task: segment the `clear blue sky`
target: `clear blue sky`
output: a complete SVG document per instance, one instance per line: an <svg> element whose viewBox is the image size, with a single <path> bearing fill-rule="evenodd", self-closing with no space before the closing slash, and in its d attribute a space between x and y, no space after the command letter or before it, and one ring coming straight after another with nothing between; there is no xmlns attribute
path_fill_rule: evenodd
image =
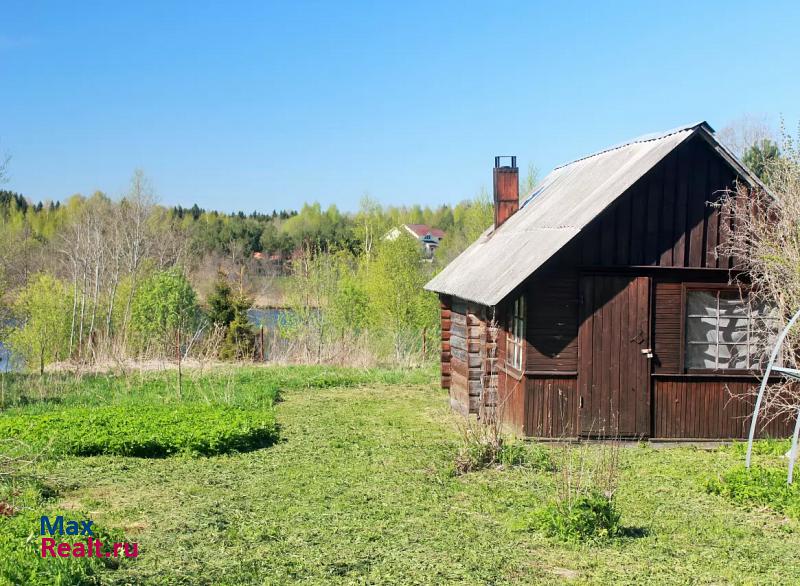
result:
<svg viewBox="0 0 800 586"><path fill-rule="evenodd" d="M0 10L0 150L12 155L10 187L34 199L59 199L100 189L118 197L135 167L142 167L154 182L162 202L227 210L294 208L311 199L352 211L364 193L393 204L458 202L489 186L494 154L517 154L522 168L532 161L544 172L559 163L631 137L706 118L717 130L743 113L785 118L794 126L800 118L800 2L519 2L418 2L47 2L3 0Z"/></svg>

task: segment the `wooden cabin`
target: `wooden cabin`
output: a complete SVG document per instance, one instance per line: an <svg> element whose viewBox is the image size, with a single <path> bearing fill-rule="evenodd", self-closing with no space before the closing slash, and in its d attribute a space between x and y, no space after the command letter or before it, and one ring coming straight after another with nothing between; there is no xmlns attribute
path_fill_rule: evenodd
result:
<svg viewBox="0 0 800 586"><path fill-rule="evenodd" d="M763 353L749 337L751 324L763 310L753 306L739 288L729 284L741 265L739 259L719 254L717 245L737 226L729 210L716 204L724 192L742 183L751 188L762 185L715 137L712 129L706 122L636 139L560 166L547 176L520 205L517 161L502 167L498 156L494 170L494 225L425 286L440 296L442 336L441 360L442 386L448 389L452 407L463 413L478 413L489 404L517 434L545 438L608 437L668 439L725 439L746 437L752 401L749 390L758 383L756 375ZM762 435L786 437L792 431L786 421L774 421L761 430Z"/></svg>

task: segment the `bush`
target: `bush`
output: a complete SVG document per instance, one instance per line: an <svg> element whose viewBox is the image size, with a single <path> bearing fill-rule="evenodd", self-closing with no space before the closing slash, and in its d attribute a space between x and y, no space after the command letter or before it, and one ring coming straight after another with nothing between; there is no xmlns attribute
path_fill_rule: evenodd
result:
<svg viewBox="0 0 800 586"><path fill-rule="evenodd" d="M556 537L565 541L580 541L612 538L621 533L620 514L616 507L612 496L608 496L596 490L587 493L579 495L568 501L554 501L538 511L535 516L533 522L534 527L543 529L550 537Z"/></svg>
<svg viewBox="0 0 800 586"><path fill-rule="evenodd" d="M141 350L149 343L156 343L174 352L175 334L181 331L185 336L194 330L200 315L196 294L184 274L177 269L171 269L164 271L156 272L143 281L134 296L131 308L131 327L136 336L136 341Z"/></svg>
<svg viewBox="0 0 800 586"><path fill-rule="evenodd" d="M706 485L706 489L710 493L724 496L740 504L768 507L787 516L800 519L800 487L797 483L786 485L787 473L785 468L774 468L752 467L749 471L744 465L740 465L725 473L719 477L709 480Z"/></svg>
<svg viewBox="0 0 800 586"><path fill-rule="evenodd" d="M87 456L103 454L142 457L163 457L179 453L213 455L236 451L245 451L263 447L273 442L277 434L273 412L262 410L253 411L228 406L193 404L184 405L147 406L69 407L59 411L34 414L7 415L0 417L0 437L13 438L41 448L47 448L57 454Z"/></svg>
<svg viewBox="0 0 800 586"><path fill-rule="evenodd" d="M235 295L225 273L220 271L214 284L214 288L208 299L208 318L211 323L226 329L226 334L219 352L221 359L239 359L252 358L254 349L254 336L247 312L251 307L254 301L242 292Z"/></svg>
<svg viewBox="0 0 800 586"><path fill-rule="evenodd" d="M45 274L36 276L18 295L13 309L20 322L20 327L11 330L8 341L16 353L23 357L28 367L43 372L46 365L68 357L68 345L72 305L66 285L57 279Z"/></svg>

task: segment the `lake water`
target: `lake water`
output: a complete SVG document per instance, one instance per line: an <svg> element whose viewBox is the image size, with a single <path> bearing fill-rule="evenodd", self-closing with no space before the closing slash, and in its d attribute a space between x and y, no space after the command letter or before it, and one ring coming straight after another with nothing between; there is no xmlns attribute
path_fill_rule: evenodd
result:
<svg viewBox="0 0 800 586"><path fill-rule="evenodd" d="M6 348L4 346L2 342L0 342L0 372L9 372L14 370L19 367L18 360L14 359L12 353Z"/></svg>
<svg viewBox="0 0 800 586"><path fill-rule="evenodd" d="M291 314L292 310L283 308L252 308L247 311L249 322L256 327L264 326L266 330L272 330L277 328Z"/></svg>

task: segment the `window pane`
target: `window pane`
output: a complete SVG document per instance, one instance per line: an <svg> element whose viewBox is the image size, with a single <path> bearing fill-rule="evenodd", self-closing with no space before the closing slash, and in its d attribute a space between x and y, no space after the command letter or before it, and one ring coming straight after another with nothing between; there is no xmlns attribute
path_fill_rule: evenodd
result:
<svg viewBox="0 0 800 586"><path fill-rule="evenodd" d="M763 303L751 303L748 298L742 299L739 290L703 291L691 290L686 292L687 298L686 339L686 367L690 369L743 369L754 368L765 362L765 357L771 350L777 336L780 322L776 309Z"/></svg>
<svg viewBox="0 0 800 586"><path fill-rule="evenodd" d="M748 365L747 350L747 345L719 345L719 368L724 369L746 369Z"/></svg>
<svg viewBox="0 0 800 586"><path fill-rule="evenodd" d="M689 317L687 320L687 341L692 342L717 342L717 322L716 318L705 318Z"/></svg>
<svg viewBox="0 0 800 586"><path fill-rule="evenodd" d="M715 293L704 291L687 291L687 314L690 316L716 316L717 312L717 302Z"/></svg>
<svg viewBox="0 0 800 586"><path fill-rule="evenodd" d="M515 299L509 315L507 343L507 355L506 360L508 364L517 369L521 369L523 362L523 344L525 324L524 321L524 298L520 297Z"/></svg>
<svg viewBox="0 0 800 586"><path fill-rule="evenodd" d="M748 307L746 302L742 300L738 292L728 291L720 292L719 304L720 316L745 317L748 315Z"/></svg>
<svg viewBox="0 0 800 586"><path fill-rule="evenodd" d="M745 314L745 317L731 318L721 317L719 321L719 343L741 343L746 344L748 337L748 320Z"/></svg>
<svg viewBox="0 0 800 586"><path fill-rule="evenodd" d="M717 348L716 344L707 345L699 344L688 344L686 350L686 366L690 369L716 369L716 354Z"/></svg>

